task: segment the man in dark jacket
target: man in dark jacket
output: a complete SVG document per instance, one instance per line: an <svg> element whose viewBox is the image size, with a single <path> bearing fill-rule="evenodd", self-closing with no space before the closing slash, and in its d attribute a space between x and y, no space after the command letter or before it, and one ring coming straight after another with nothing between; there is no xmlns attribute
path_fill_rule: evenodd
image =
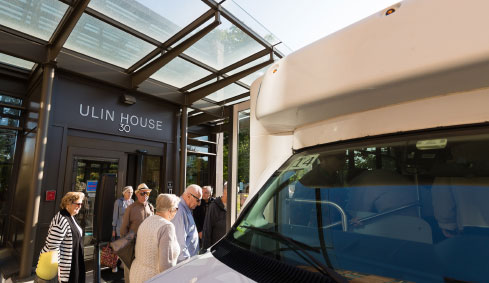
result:
<svg viewBox="0 0 489 283"><path fill-rule="evenodd" d="M226 232L226 214L227 190L223 190L223 196L215 199L209 206L205 220L203 228L203 239L202 237L203 244L203 248L206 249L210 247L224 236Z"/></svg>
<svg viewBox="0 0 489 283"><path fill-rule="evenodd" d="M197 229L199 235L199 239L201 242L202 238L202 233L205 219L206 213L210 204L216 199L212 197L212 191L213 191L211 186L203 186L202 189L202 200L199 206L196 207L193 212L193 216Z"/></svg>

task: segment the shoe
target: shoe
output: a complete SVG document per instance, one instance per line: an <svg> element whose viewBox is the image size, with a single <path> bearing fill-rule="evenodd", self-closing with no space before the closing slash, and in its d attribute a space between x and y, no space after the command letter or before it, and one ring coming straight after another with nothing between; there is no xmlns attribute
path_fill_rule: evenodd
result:
<svg viewBox="0 0 489 283"><path fill-rule="evenodd" d="M118 271L117 265L116 267L112 268L112 272L115 273L119 272Z"/></svg>

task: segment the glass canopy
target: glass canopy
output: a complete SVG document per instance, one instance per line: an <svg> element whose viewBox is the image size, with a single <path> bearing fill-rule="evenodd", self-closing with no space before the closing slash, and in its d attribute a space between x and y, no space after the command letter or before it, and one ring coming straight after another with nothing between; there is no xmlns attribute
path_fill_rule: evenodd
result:
<svg viewBox="0 0 489 283"><path fill-rule="evenodd" d="M80 19L66 42L64 47L103 61L125 68L129 67L138 61L156 47L138 38L84 13Z"/></svg>
<svg viewBox="0 0 489 283"><path fill-rule="evenodd" d="M184 52L184 54L188 55L218 70L230 65L255 53L265 48L237 27L224 18L221 18L222 23L216 28Z"/></svg>
<svg viewBox="0 0 489 283"><path fill-rule="evenodd" d="M47 58L57 60L59 70L70 67L69 72L78 73L126 89L130 86L140 91L178 104L182 103L184 95L210 84L268 60L269 55L246 64L239 61L264 50L275 52L280 58L284 54L273 46L282 45L278 39L233 1L199 0L89 0L85 10L80 10L78 4L85 3L78 0L0 0L0 36L13 42L8 46L19 46L18 50L0 49L0 63L27 70L33 70L37 63L45 63ZM212 110L247 99L243 94L249 92L248 86L264 72L264 68L207 95L192 104L196 111ZM216 19L209 11L219 15L220 24L197 41L183 50L175 49L182 42L211 24ZM183 36L169 46L164 44L176 35ZM223 74L223 69L237 63L233 70ZM198 81L209 76L213 78L203 82ZM32 58L32 63L18 58ZM74 67L83 62L79 71ZM179 50L178 55L170 50ZM168 61L162 56L168 56Z"/></svg>
<svg viewBox="0 0 489 283"><path fill-rule="evenodd" d="M1 53L0 54L0 62L20 68L29 70L33 68L34 64L33 62L28 61L18 58L14 57Z"/></svg>
<svg viewBox="0 0 489 283"><path fill-rule="evenodd" d="M177 1L165 0L161 0L157 1L153 0L90 0L89 7L110 17L113 19L122 23L161 42L165 41L210 9L200 0L181 0Z"/></svg>
<svg viewBox="0 0 489 283"><path fill-rule="evenodd" d="M183 59L177 57L154 74L151 78L155 79L168 84L176 87L181 88L210 74L210 72L195 65Z"/></svg>
<svg viewBox="0 0 489 283"><path fill-rule="evenodd" d="M56 0L39 0L33 1L23 0L0 0L0 24L5 26L47 41L51 36L60 22L68 7L66 4Z"/></svg>
<svg viewBox="0 0 489 283"><path fill-rule="evenodd" d="M231 98L244 93L248 91L247 89L240 86L236 84L231 84L207 96L207 98L212 100L216 102L220 102L227 99Z"/></svg>

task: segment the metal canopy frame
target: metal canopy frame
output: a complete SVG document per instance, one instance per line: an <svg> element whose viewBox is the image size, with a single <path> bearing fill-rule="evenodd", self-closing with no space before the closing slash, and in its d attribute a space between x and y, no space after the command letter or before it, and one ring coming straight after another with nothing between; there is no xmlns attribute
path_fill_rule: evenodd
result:
<svg viewBox="0 0 489 283"><path fill-rule="evenodd" d="M250 96L250 86L239 80L263 68L284 55L265 39L250 28L231 13L220 5L225 1L200 0L210 8L164 42L156 39L88 6L91 0L57 0L68 6L59 23L49 39L45 40L9 27L0 25L0 52L35 63L34 67L25 75L29 77L28 83L25 88L27 98L31 89L40 82L43 89L43 96L50 97L55 69L92 79L127 91L134 94L143 94L150 95L180 106L182 111L180 127L180 186L185 183L187 146L189 126L204 128L210 135L227 131L235 135L236 113L238 106L229 104L243 100ZM154 47L150 51L128 67L120 67L105 61L68 49L64 47L80 20L85 14ZM183 52L189 48L221 24L221 17L227 20L257 43L261 50L238 61L217 69ZM211 73L182 87L178 87L150 78L158 71L177 57ZM35 235L35 225L28 224L24 227L26 238L23 248L20 277L24 277L30 275L32 263L32 239ZM232 83L244 88L245 92L220 101L214 101L206 97ZM40 184L35 183L29 199L33 204L30 214L36 213L35 206L39 204ZM24 72L23 69L4 65L0 63L0 73L11 72ZM46 135L47 118L42 118L43 128L38 134ZM187 108L191 108L203 113L188 117ZM229 164L235 164L236 156L235 144L233 146L233 161ZM215 154L194 152L216 158ZM261 59L267 55L271 56L265 63ZM43 158L41 155L38 163L41 164ZM49 117L48 113L44 113L42 117ZM43 154L44 149L35 154ZM191 140L190 144L200 143ZM213 17L214 21L206 25ZM239 69L239 73L230 73ZM254 66L242 68L249 64ZM215 79L214 83L206 84ZM19 88L16 84L13 88Z"/></svg>
<svg viewBox="0 0 489 283"><path fill-rule="evenodd" d="M58 0L66 4L68 8L49 41L42 40L31 35L0 25L0 52L39 64L43 64L55 61L58 69L95 79L111 85L137 93L145 93L181 106L186 106L220 118L224 105L249 96L249 92L218 102L205 98L210 94L233 83L246 89L250 87L238 80L272 63L275 57L281 59L284 55L271 44L224 8L217 2L213 0L202 0L210 9L204 13L164 42L155 39L89 7L90 0ZM89 15L113 27L155 46L153 50L131 66L125 69L80 53L62 48L83 14ZM212 67L188 55L183 52L219 25L221 16L227 20L255 41L264 47L264 49L219 70ZM149 78L156 72L176 57L183 59L211 73L206 77L199 79L180 88ZM228 73L263 57L270 53L270 59L232 75ZM182 42L175 46L179 42L187 36L198 29L213 17L214 21ZM200 109L198 105L192 104L198 100L202 100L214 106ZM31 77L38 77L38 68L34 67L31 71ZM176 93L181 95L161 95L161 93ZM214 79L218 79L214 83L203 85ZM147 83L154 92L148 92Z"/></svg>

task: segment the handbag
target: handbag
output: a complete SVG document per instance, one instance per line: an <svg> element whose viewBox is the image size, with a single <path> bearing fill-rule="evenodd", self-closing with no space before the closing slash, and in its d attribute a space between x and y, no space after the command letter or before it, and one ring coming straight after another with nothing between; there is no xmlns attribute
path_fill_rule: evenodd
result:
<svg viewBox="0 0 489 283"><path fill-rule="evenodd" d="M36 274L39 279L47 281L54 279L58 273L58 253L57 249L52 251L46 252L45 253L41 253L39 258L38 263L36 270Z"/></svg>
<svg viewBox="0 0 489 283"><path fill-rule="evenodd" d="M100 264L108 267L113 268L117 266L118 257L117 254L114 253L111 247L108 244L102 248L100 260Z"/></svg>
<svg viewBox="0 0 489 283"><path fill-rule="evenodd" d="M131 231L128 234L121 238L117 240L110 243L110 246L117 255L127 267L129 269L135 257L135 251L134 253L136 237L135 232Z"/></svg>

